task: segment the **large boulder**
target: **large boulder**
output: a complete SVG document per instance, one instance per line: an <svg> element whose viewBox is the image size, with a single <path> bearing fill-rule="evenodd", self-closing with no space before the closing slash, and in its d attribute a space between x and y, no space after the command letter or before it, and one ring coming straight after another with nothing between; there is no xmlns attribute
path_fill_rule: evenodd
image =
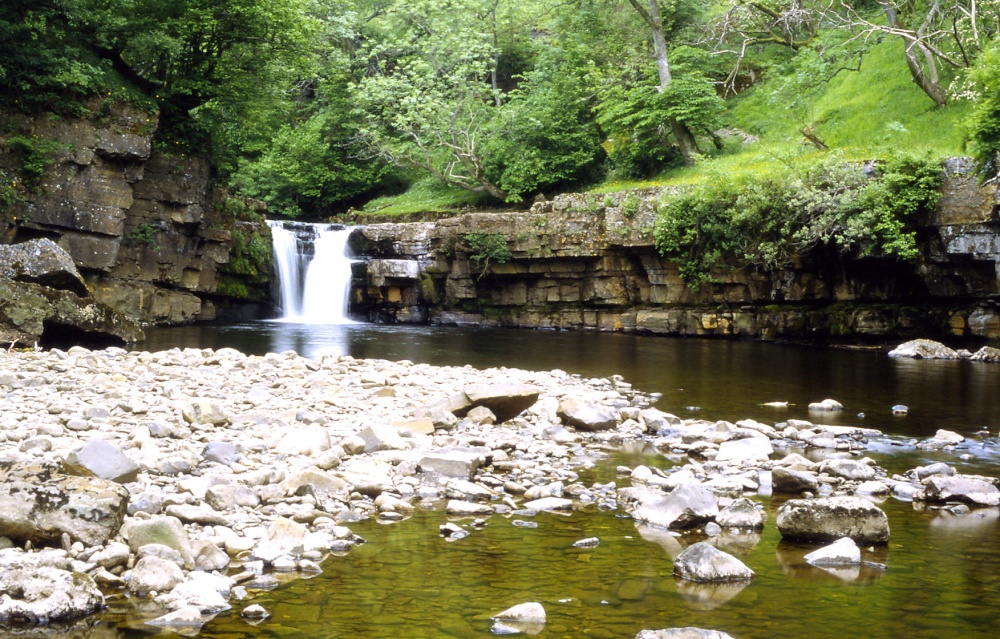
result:
<svg viewBox="0 0 1000 639"><path fill-rule="evenodd" d="M884 544L888 542L890 531L886 514L871 502L862 498L841 496L815 499L798 499L788 501L779 508L776 517L776 523L782 536L789 539L814 542L831 542L847 536L860 544Z"/></svg>
<svg viewBox="0 0 1000 639"><path fill-rule="evenodd" d="M42 285L50 288L69 291L83 297L88 296L89 292L85 281L77 269L72 257L61 247L50 239L37 239L13 245L0 245L0 277L22 282L29 282Z"/></svg>
<svg viewBox="0 0 1000 639"><path fill-rule="evenodd" d="M45 462L33 463L1 461L0 474L5 480L0 484L0 535L19 541L30 541L37 546L61 542L63 533L89 546L102 545L117 533L121 527L127 510L129 494L125 488L114 482L96 477L71 476L63 473L57 464Z"/></svg>
<svg viewBox="0 0 1000 639"><path fill-rule="evenodd" d="M952 476L938 475L932 475L923 480L924 489L923 494L924 500L939 503L954 501L961 502L972 506L987 507L1000 505L1000 491L997 487L996 480L991 478L971 475L956 475Z"/></svg>
<svg viewBox="0 0 1000 639"><path fill-rule="evenodd" d="M617 424L617 417L614 411L606 407L590 403L574 398L568 398L559 403L557 410L557 415L565 424L573 427L577 430L591 432L614 429Z"/></svg>
<svg viewBox="0 0 1000 639"><path fill-rule="evenodd" d="M92 614L104 607L104 597L94 581L89 575L48 567L39 567L30 569L0 569L0 621L10 621L40 623L71 620Z"/></svg>
<svg viewBox="0 0 1000 639"><path fill-rule="evenodd" d="M957 352L938 342L926 339L918 339L903 343L888 353L889 357L898 358L931 359L958 359L958 353Z"/></svg>
<svg viewBox="0 0 1000 639"><path fill-rule="evenodd" d="M701 582L735 581L751 579L755 573L738 559L724 552L705 542L698 542L687 548L675 558L673 573L676 577L692 581Z"/></svg>
<svg viewBox="0 0 1000 639"><path fill-rule="evenodd" d="M636 493L639 504L631 513L636 520L656 527L668 529L681 529L694 527L713 520L719 513L717 496L707 488L696 483L681 484L666 496L658 491L644 491Z"/></svg>
<svg viewBox="0 0 1000 639"><path fill-rule="evenodd" d="M470 403L470 408L483 407L491 410L499 424L517 416L536 402L540 393L538 388L528 384L512 383L471 385L464 388L464 392Z"/></svg>

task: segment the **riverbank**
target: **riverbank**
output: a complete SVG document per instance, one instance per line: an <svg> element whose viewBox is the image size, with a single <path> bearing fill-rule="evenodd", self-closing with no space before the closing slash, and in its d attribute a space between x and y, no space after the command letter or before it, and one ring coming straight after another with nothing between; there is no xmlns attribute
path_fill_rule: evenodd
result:
<svg viewBox="0 0 1000 639"><path fill-rule="evenodd" d="M67 351L8 353L0 356L2 462L6 478L0 529L17 547L57 547L25 555L14 549L2 551L3 571L49 568L88 574L83 596L50 601L9 587L2 612L7 619L40 621L86 616L106 605L135 608L138 619L158 625L194 628L232 607L247 615L266 614L250 607L255 593L287 579L316 573L330 553L344 553L360 542L350 524L371 517L387 523L407 518L416 508L444 509L457 520L441 533L453 537L467 536L494 516L529 519L540 511L621 510L637 521L675 530L755 529L758 509L744 497L775 492L789 496L894 498L919 503L943 502L958 516L981 507L995 509L1000 495L994 479L962 476L945 464L892 475L864 456L871 443L887 441L877 430L790 420L773 425L746 419L735 423L680 418L648 406L655 398L636 391L621 378L585 379L558 371L536 372L499 368L482 370L331 356L311 360L291 352L250 357L231 349L128 353L120 349L93 351L75 347ZM620 469L619 483L581 483L580 472L629 442L650 443L677 463L670 473L643 466ZM976 454L962 435L941 432L920 446ZM37 495L30 513L16 507L26 489Z"/></svg>

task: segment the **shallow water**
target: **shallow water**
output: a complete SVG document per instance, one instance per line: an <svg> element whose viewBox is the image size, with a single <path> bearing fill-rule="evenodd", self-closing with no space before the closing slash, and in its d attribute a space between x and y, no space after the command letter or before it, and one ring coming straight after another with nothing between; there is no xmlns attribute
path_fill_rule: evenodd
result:
<svg viewBox="0 0 1000 639"><path fill-rule="evenodd" d="M1000 510L987 508L961 517L893 500L883 502L893 533L887 548L863 549L863 559L888 566L884 571L869 567L837 574L807 565L801 557L816 547L784 543L772 522L780 501L761 495L770 520L762 533L721 539L717 546L739 557L758 574L748 584L707 586L676 580L672 575L672 556L704 536L694 532L681 537L637 525L620 513L585 509L569 515L491 516L484 528L472 531L469 520L455 520L471 530L471 536L451 543L438 536L438 527L450 519L440 510L419 510L406 521L390 524L368 521L350 525L368 543L325 561L321 575L254 596L273 616L256 627L241 619L235 610L211 620L198 635L207 639L459 638L492 637L489 616L523 601L541 601L549 615L537 638L632 638L640 629L691 626L724 630L737 639L828 638L996 638L997 605L1000 600ZM314 358L328 353L439 364L554 369L591 376L620 374L642 391L663 393L658 408L686 417L733 419L752 417L771 423L793 417L866 426L903 436L877 442L871 456L892 473L940 459L962 470L996 476L1000 470L994 439L958 452L924 452L906 442L944 428L970 434L987 425L994 435L1000 422L1000 365L891 360L882 352L836 350L756 343L666 339L626 335L494 330L378 327L366 325L323 327L265 323L231 327L155 329L141 349L230 346L251 354L292 349ZM621 451L580 474L585 483L613 481L616 464L670 466L668 459L647 451ZM104 619L115 628L109 636L140 636L152 630L109 613ZM833 396L848 407L843 414L809 414L806 403ZM574 549L575 540L599 536L598 548ZM776 399L796 404L782 411L760 405ZM910 407L907 417L893 417L890 408L900 402ZM515 525L515 521L535 521L537 528Z"/></svg>

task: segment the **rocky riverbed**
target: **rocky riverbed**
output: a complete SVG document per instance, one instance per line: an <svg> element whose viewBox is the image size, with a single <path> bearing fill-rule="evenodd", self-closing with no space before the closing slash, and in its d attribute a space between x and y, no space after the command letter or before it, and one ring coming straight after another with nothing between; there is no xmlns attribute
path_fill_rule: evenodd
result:
<svg viewBox="0 0 1000 639"><path fill-rule="evenodd" d="M250 357L233 350L174 350L156 353L75 348L65 351L0 353L0 547L0 619L11 625L83 619L108 605L133 608L146 623L194 632L211 616L228 610L254 621L269 614L253 602L255 592L319 570L325 558L365 542L351 531L351 524L365 518L403 520L416 508L443 509L455 518L440 533L450 538L466 536L495 516L529 518L538 511L586 509L621 510L648 526L710 535L755 531L768 524L754 496L771 492L790 496L774 517L783 537L816 543L816 566L860 566L865 558L858 547L887 543L891 523L874 502L885 497L933 504L959 514L1000 505L998 479L960 474L942 462L893 476L865 455L871 442L886 439L876 430L792 420L772 424L682 419L650 406L658 398L634 391L622 378L584 379L558 371L486 370L328 356L314 361L291 352ZM674 560L677 578L697 582L753 579L753 570L710 544L693 544ZM619 481L586 485L578 473L633 439L647 442L677 461L669 472L643 466L618 468ZM499 631L529 631L546 621L536 602L525 602L528 618L497 611ZM952 450L965 444L963 435L943 431L918 446ZM836 400L817 402L816 411L838 411ZM820 462L805 457L808 450L825 451Z"/></svg>

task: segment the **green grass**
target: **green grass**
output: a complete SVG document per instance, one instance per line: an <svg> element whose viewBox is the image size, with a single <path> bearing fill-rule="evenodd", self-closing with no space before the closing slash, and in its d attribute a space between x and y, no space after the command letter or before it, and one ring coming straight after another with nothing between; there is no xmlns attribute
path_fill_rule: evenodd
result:
<svg viewBox="0 0 1000 639"><path fill-rule="evenodd" d="M816 94L810 105L792 114L788 107L775 100L772 84L765 80L728 103L723 122L759 137L758 141L746 145L737 138L729 138L725 150L704 156L694 167L674 167L646 180L609 181L592 186L587 192L608 193L663 186L690 187L712 180L751 181L762 175L774 176L794 171L834 152L847 161L885 158L899 152L943 158L965 153L966 121L973 105L959 101L939 109L912 81L904 61L901 43L895 39L876 45L866 56L859 72L841 72ZM489 199L424 178L401 195L381 197L367 203L363 211L386 215L454 211L463 207L488 205ZM815 134L829 146L829 151L819 151L802 136L800 119L813 126ZM944 76L942 83L947 85L952 79ZM703 140L703 149L712 145Z"/></svg>
<svg viewBox="0 0 1000 639"><path fill-rule="evenodd" d="M381 196L366 202L361 211L365 213L376 213L381 216L399 216L418 213L435 213L456 211L468 206L482 206L491 203L488 196L443 184L435 178L429 176L412 184L406 192L396 195Z"/></svg>
<svg viewBox="0 0 1000 639"><path fill-rule="evenodd" d="M859 72L841 72L813 101L811 107L803 113L819 138L829 146L829 151L820 151L806 141L800 131L802 124L773 99L773 92L766 80L729 103L725 121L760 138L750 145L732 141L721 154L703 158L696 166L673 168L647 180L609 182L595 186L590 192L605 193L658 186L695 186L711 179L752 180L755 176L779 174L809 163L831 153L837 153L846 160L866 160L883 158L903 150L912 154L945 157L964 153L965 126L972 104L958 101L940 109L912 82L903 58L900 43L893 40L876 46L868 53Z"/></svg>

